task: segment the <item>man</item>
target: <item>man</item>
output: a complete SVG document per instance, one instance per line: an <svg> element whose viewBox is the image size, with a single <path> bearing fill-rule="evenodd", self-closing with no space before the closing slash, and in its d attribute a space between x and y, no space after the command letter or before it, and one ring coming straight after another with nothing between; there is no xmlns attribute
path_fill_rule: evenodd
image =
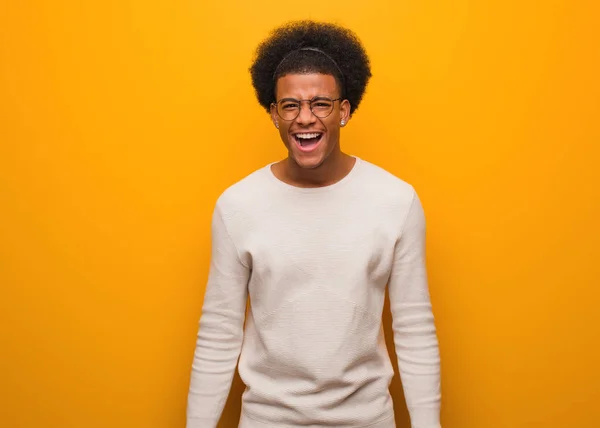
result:
<svg viewBox="0 0 600 428"><path fill-rule="evenodd" d="M371 74L368 56L352 31L330 24L302 21L279 27L259 47L250 71L259 102L268 112L288 151L288 158L263 167L226 190L217 200L212 223L212 258L194 360L188 402L187 428L214 428L220 418L239 358L239 373L247 387L243 399L240 428L293 427L352 427L395 428L393 405L388 388L394 372L385 346L381 321L386 288L389 287L395 343L401 377L413 428L439 428L440 379L438 342L430 303L425 262L425 223L422 205L412 186L371 163L341 151L340 133L358 107ZM248 296L250 307L244 332L245 310Z"/></svg>

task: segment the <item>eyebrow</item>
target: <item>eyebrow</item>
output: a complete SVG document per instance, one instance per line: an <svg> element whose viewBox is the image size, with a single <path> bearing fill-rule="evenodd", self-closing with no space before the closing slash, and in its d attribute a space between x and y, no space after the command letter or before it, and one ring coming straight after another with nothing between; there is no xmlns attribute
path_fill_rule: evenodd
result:
<svg viewBox="0 0 600 428"><path fill-rule="evenodd" d="M334 99L334 96L328 95L317 95L313 97L308 99L309 100L313 100L321 98L327 98ZM287 97L279 100L278 102L285 101L298 101L301 99L291 97Z"/></svg>

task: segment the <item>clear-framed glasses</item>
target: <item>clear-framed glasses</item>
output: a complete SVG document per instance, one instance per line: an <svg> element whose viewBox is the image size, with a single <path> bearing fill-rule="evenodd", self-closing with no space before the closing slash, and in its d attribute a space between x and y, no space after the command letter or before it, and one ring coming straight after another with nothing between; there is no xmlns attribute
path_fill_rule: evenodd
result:
<svg viewBox="0 0 600 428"><path fill-rule="evenodd" d="M317 117L322 118L326 118L332 113L335 101L341 100L341 98L332 99L328 97L319 96L308 100L299 100L292 98L284 98L273 104L276 106L277 113L281 119L288 121L292 121L296 119L300 113L302 102L308 102L311 112Z"/></svg>

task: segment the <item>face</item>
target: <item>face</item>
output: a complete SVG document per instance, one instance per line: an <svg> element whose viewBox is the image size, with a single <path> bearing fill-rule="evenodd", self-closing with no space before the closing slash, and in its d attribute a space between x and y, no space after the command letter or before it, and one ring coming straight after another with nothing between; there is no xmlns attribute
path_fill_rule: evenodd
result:
<svg viewBox="0 0 600 428"><path fill-rule="evenodd" d="M308 102L300 102L300 112L296 118L290 121L283 119L278 115L276 105L271 105L271 117L278 129L281 137L288 150L290 159L302 168L313 169L320 166L333 155L340 151L339 139L341 123L349 120L350 104L346 99L333 102L333 111L325 118L318 117L311 112ZM327 97L331 99L336 99L340 97L340 92L335 78L331 75L315 73L311 74L292 74L284 76L278 79L276 87L276 101L289 98L297 100L308 100L318 97ZM314 107L316 112L318 107Z"/></svg>

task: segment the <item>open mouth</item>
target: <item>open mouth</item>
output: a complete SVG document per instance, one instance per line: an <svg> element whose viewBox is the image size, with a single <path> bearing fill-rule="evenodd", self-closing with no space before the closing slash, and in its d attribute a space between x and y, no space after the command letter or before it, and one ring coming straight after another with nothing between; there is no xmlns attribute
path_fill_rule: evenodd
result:
<svg viewBox="0 0 600 428"><path fill-rule="evenodd" d="M312 133L297 133L293 134L294 139L298 147L303 151L310 151L316 148L319 144L323 137L323 133L317 132Z"/></svg>

